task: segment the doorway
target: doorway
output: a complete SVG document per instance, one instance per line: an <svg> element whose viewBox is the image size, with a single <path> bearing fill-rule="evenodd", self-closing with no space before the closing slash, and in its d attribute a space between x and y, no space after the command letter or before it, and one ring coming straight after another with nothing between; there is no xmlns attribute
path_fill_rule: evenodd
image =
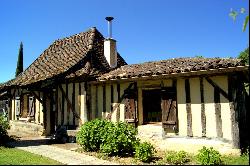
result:
<svg viewBox="0 0 250 166"><path fill-rule="evenodd" d="M161 101L161 90L159 89L155 89L151 90L144 90L142 91L143 99L143 123L146 124L151 123L162 122L162 118Z"/></svg>

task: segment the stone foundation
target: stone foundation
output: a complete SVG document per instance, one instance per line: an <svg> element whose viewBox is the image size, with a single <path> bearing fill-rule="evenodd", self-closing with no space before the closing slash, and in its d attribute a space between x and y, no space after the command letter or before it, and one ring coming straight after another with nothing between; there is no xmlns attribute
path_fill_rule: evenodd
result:
<svg viewBox="0 0 250 166"><path fill-rule="evenodd" d="M138 127L138 136L143 137L149 138L153 138L162 139L164 137L163 134L163 129L161 123L156 123L158 124L154 124L140 125Z"/></svg>
<svg viewBox="0 0 250 166"><path fill-rule="evenodd" d="M212 147L220 152L220 153L225 154L229 154L240 155L240 149L235 149L233 148L231 143L228 143L217 139L207 138L185 137L181 137L176 135L174 136L163 135L163 130L161 125L157 124L149 124L145 125L142 125L138 126L138 136L141 140L142 141L146 141L152 143L156 149L163 151L167 150L171 150L178 151L183 150L187 152L196 154L200 148L201 149L204 146L210 148L208 147Z"/></svg>
<svg viewBox="0 0 250 166"><path fill-rule="evenodd" d="M10 132L13 133L18 133L22 134L19 136L39 136L43 135L44 131L44 129L42 125L29 122L25 121L10 121Z"/></svg>

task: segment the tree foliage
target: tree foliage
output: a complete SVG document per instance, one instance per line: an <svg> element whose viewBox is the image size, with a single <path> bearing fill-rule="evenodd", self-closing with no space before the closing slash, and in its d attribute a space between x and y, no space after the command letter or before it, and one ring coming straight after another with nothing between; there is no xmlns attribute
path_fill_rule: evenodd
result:
<svg viewBox="0 0 250 166"><path fill-rule="evenodd" d="M15 76L17 77L19 74L23 72L23 45L21 41L19 49L18 58L16 70Z"/></svg>
<svg viewBox="0 0 250 166"><path fill-rule="evenodd" d="M229 16L233 18L233 19L235 22L236 18L239 14L239 13L243 15L247 13L245 8L242 8L238 11L231 9L231 13L230 11ZM249 20L249 15L248 13L245 17L243 24L242 31L244 32L246 30Z"/></svg>
<svg viewBox="0 0 250 166"><path fill-rule="evenodd" d="M238 58L242 59L246 64L249 64L249 47L246 48L246 49L239 54Z"/></svg>

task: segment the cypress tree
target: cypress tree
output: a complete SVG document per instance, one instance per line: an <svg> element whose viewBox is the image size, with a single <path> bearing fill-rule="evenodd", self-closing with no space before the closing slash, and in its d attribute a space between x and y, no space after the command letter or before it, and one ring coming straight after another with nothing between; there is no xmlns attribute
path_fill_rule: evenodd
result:
<svg viewBox="0 0 250 166"><path fill-rule="evenodd" d="M21 73L23 72L23 46L22 41L20 44L18 58L16 70L15 77L16 77Z"/></svg>

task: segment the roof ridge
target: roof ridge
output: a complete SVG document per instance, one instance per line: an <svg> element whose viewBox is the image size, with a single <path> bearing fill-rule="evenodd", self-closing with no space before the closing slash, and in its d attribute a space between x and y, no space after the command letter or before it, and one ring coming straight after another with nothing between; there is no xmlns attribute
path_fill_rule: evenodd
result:
<svg viewBox="0 0 250 166"><path fill-rule="evenodd" d="M92 48L93 50L94 41L96 34L97 30L96 27L92 27L88 30L91 32L90 39L90 41L88 45L88 50L89 52Z"/></svg>

